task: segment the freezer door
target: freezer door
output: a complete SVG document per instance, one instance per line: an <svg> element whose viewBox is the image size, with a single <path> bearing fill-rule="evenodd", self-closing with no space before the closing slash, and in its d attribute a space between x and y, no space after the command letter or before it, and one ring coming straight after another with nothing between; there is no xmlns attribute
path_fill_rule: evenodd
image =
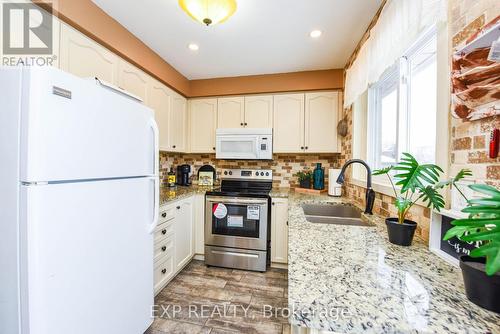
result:
<svg viewBox="0 0 500 334"><path fill-rule="evenodd" d="M144 332L152 322L151 309L153 302L153 236L150 232L156 220L155 195L156 178L135 178L122 180L54 184L31 186L22 186L21 195L23 206L20 226L21 238L21 281L23 333L36 334L73 334L106 333L136 334Z"/></svg>
<svg viewBox="0 0 500 334"><path fill-rule="evenodd" d="M50 68L32 68L23 71L23 94L21 106L21 181L30 182L81 180L138 176L150 176L158 174L158 162L157 127L151 110L138 101L98 84L95 80L85 80L59 70Z"/></svg>

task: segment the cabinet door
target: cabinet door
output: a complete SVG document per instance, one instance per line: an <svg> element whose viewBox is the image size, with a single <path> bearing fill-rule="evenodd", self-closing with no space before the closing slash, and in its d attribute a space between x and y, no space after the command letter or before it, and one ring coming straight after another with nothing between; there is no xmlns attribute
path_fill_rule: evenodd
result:
<svg viewBox="0 0 500 334"><path fill-rule="evenodd" d="M304 148L304 94L286 94L282 95L275 95L274 98L273 125L273 152L278 153L299 152L303 152Z"/></svg>
<svg viewBox="0 0 500 334"><path fill-rule="evenodd" d="M205 207L205 198L204 194L196 194L194 197L194 208L195 206L194 214L195 212L194 221L194 254L204 254L204 235L205 217L204 213Z"/></svg>
<svg viewBox="0 0 500 334"><path fill-rule="evenodd" d="M227 98L218 98L217 115L217 128L238 128L244 126L244 97L229 97Z"/></svg>
<svg viewBox="0 0 500 334"><path fill-rule="evenodd" d="M213 153L215 150L215 135L217 124L217 99L197 99L189 101L190 123L190 140L191 148L190 152L195 153Z"/></svg>
<svg viewBox="0 0 500 334"><path fill-rule="evenodd" d="M125 61L120 59L119 63L118 86L128 92L140 98L145 103L147 102L148 76L138 68L130 64Z"/></svg>
<svg viewBox="0 0 500 334"><path fill-rule="evenodd" d="M272 128L273 124L273 95L265 95L261 96L245 96L245 119L246 127L253 128Z"/></svg>
<svg viewBox="0 0 500 334"><path fill-rule="evenodd" d="M149 83L148 94L148 101L147 105L154 110L155 118L159 131L159 148L163 151L170 151L169 135L170 115L173 91L158 81L157 80L151 79Z"/></svg>
<svg viewBox="0 0 500 334"><path fill-rule="evenodd" d="M338 122L339 92L318 92L316 93L306 93L305 98L305 144L306 152L317 153L325 152L329 153L338 152L337 125Z"/></svg>
<svg viewBox="0 0 500 334"><path fill-rule="evenodd" d="M84 78L97 77L101 80L116 85L118 84L117 73L118 75L118 62L119 58L114 54L97 43L65 24L61 24L60 59L59 58L60 66L62 70Z"/></svg>
<svg viewBox="0 0 500 334"><path fill-rule="evenodd" d="M271 261L278 263L287 263L288 255L288 200L284 198L273 198L272 201L271 240Z"/></svg>
<svg viewBox="0 0 500 334"><path fill-rule="evenodd" d="M192 198L187 198L189 199L182 200L175 204L176 205L175 222L175 240L174 244L175 250L175 259L176 271L178 271L184 267L191 259L194 253L193 219L193 203Z"/></svg>
<svg viewBox="0 0 500 334"><path fill-rule="evenodd" d="M170 137L170 147L169 151L178 152L182 152L186 151L187 137L187 99L178 94L174 93L172 100L172 106L170 114L170 123L169 127Z"/></svg>

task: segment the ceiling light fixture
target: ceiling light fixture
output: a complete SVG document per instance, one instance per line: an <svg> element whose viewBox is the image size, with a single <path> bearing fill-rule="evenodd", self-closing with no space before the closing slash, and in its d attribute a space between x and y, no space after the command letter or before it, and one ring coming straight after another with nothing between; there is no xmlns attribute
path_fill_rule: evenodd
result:
<svg viewBox="0 0 500 334"><path fill-rule="evenodd" d="M224 22L226 20L235 12L237 7L236 0L179 0L179 6L190 16L197 21L208 26Z"/></svg>
<svg viewBox="0 0 500 334"><path fill-rule="evenodd" d="M317 38L321 36L322 32L321 30L314 30L310 32L310 37L315 38Z"/></svg>
<svg viewBox="0 0 500 334"><path fill-rule="evenodd" d="M199 46L197 44L191 43L188 46L188 48L192 51L197 51L199 50Z"/></svg>

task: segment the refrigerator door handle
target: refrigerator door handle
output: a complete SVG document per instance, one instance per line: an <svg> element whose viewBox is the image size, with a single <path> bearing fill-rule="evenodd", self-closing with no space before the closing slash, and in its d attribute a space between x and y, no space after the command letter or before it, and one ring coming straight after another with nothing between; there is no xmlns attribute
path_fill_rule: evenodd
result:
<svg viewBox="0 0 500 334"><path fill-rule="evenodd" d="M149 234L153 234L157 226L159 217L159 180L158 178L151 179L151 180L154 184L154 192L153 197L154 195L153 208L153 220L151 224L150 224L148 228L148 232Z"/></svg>
<svg viewBox="0 0 500 334"><path fill-rule="evenodd" d="M149 119L149 123L151 128L153 140L153 151L154 149L153 156L153 170L154 168L152 175L158 175L159 171L159 132L158 127L153 117Z"/></svg>

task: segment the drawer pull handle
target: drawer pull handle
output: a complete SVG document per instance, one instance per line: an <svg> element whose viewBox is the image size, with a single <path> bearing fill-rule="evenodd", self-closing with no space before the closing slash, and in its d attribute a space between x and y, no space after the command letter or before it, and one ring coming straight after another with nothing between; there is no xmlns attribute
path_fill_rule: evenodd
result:
<svg viewBox="0 0 500 334"><path fill-rule="evenodd" d="M166 269L162 269L161 272L162 274L166 274Z"/></svg>
<svg viewBox="0 0 500 334"><path fill-rule="evenodd" d="M164 246L160 249L164 252L166 251L166 246Z"/></svg>
<svg viewBox="0 0 500 334"><path fill-rule="evenodd" d="M182 207L178 206L175 208L179 210L179 209Z"/></svg>
<svg viewBox="0 0 500 334"><path fill-rule="evenodd" d="M166 216L166 212L164 212L163 214L162 212L162 217L165 218Z"/></svg>
<svg viewBox="0 0 500 334"><path fill-rule="evenodd" d="M167 231L165 230L167 229L164 229L160 232L164 235L165 235Z"/></svg>

